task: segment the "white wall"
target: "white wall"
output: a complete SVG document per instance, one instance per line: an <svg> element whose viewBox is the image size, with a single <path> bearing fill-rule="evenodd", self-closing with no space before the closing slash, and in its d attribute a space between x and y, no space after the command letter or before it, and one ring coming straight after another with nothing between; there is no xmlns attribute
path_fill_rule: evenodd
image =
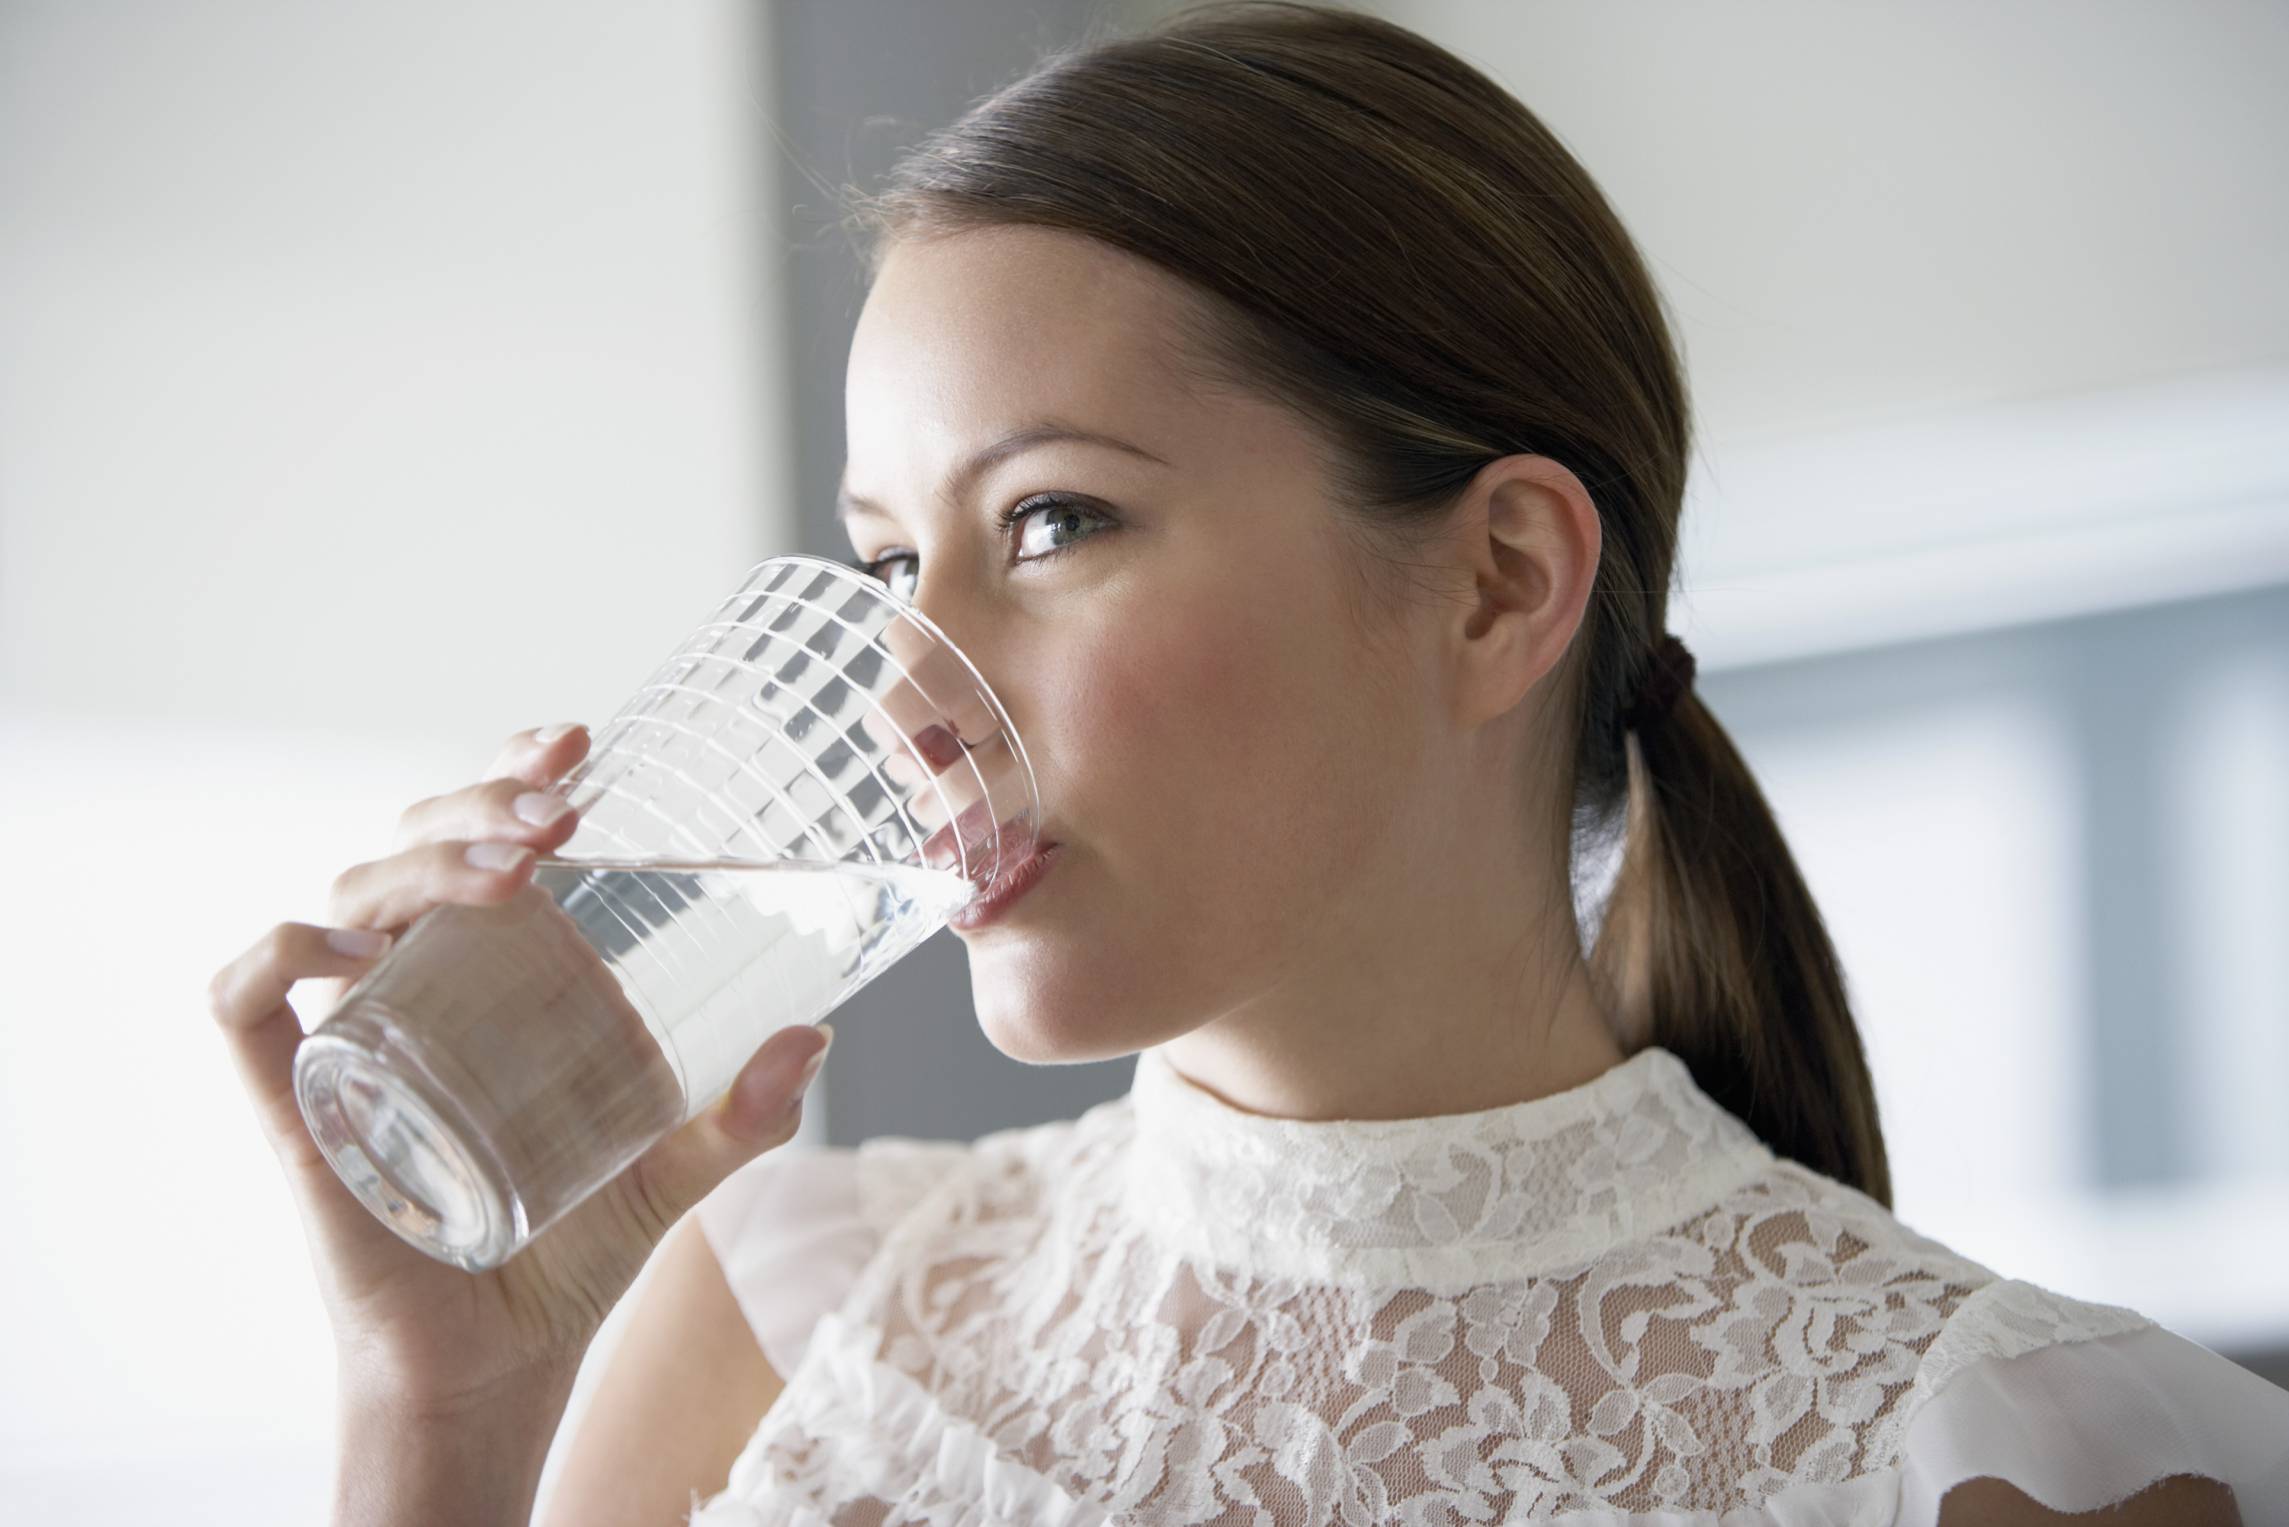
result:
<svg viewBox="0 0 2289 1527"><path fill-rule="evenodd" d="M2289 102L2278 81L2289 56L2289 9L2269 0L2018 0L1869 5L1783 0L1724 6L1557 0L1493 7L1466 0L1387 0L1373 7L1468 57L1521 97L1582 159L1632 230L1680 321L1706 441L1712 449L2053 394L2076 394L2190 372L2273 364L2289 354L2289 294L2277 277L2289 234L2289 178L2279 173Z"/></svg>
<svg viewBox="0 0 2289 1527"><path fill-rule="evenodd" d="M694 608L777 545L771 262L766 250L768 131L751 9L730 0L652 9L588 2L340 7L239 0L222 4L12 4L0 17L0 428L0 698L14 709L321 725L386 737L412 731L477 745L517 726L614 704L679 637Z"/></svg>
<svg viewBox="0 0 2289 1527"><path fill-rule="evenodd" d="M0 895L11 987L0 1001L0 1308L0 1515L45 1522L321 1520L331 1485L333 1354L296 1217L204 1008L207 977L279 919L321 921L332 875L384 852L403 806L476 779L508 731L563 718L601 722L753 561L791 545L772 248L777 192L761 17L744 0L347 6L207 0L196 6L13 1L0 11L0 842L14 869Z"/></svg>

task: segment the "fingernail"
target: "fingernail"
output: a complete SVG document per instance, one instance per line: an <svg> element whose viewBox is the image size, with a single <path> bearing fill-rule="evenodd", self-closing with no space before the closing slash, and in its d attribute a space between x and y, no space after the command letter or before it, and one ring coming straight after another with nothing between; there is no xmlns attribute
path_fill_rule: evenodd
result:
<svg viewBox="0 0 2289 1527"><path fill-rule="evenodd" d="M388 935L377 930L336 928L326 932L327 943L337 952L351 957L368 958L378 955L388 946L390 939Z"/></svg>
<svg viewBox="0 0 2289 1527"><path fill-rule="evenodd" d="M513 813L522 820L536 826L546 827L559 820L570 808L568 800L552 793L535 791L519 794L512 803Z"/></svg>
<svg viewBox="0 0 2289 1527"><path fill-rule="evenodd" d="M831 1026L823 1023L818 1026L826 1038L826 1043L806 1063L796 1090L799 1095L806 1092L825 1062L833 1041L833 1030Z"/></svg>
<svg viewBox="0 0 2289 1527"><path fill-rule="evenodd" d="M934 724L915 735L914 742L927 761L937 768L946 768L963 756L964 750L956 735L944 726Z"/></svg>
<svg viewBox="0 0 2289 1527"><path fill-rule="evenodd" d="M473 867L490 871L505 870L518 867L529 851L520 846L489 840L471 843L465 854L466 861Z"/></svg>
<svg viewBox="0 0 2289 1527"><path fill-rule="evenodd" d="M565 735L577 727L581 723L567 722L548 727L535 734L535 742L542 745L550 743Z"/></svg>

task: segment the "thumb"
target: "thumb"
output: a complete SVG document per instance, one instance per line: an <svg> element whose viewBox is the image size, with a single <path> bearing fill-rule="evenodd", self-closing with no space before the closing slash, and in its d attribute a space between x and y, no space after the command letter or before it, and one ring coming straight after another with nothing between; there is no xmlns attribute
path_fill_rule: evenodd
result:
<svg viewBox="0 0 2289 1527"><path fill-rule="evenodd" d="M732 1172L755 1157L792 1139L800 1122L802 1099L833 1041L832 1025L794 1024L767 1039L716 1103L651 1148L639 1161L646 1191L672 1222L699 1203Z"/></svg>

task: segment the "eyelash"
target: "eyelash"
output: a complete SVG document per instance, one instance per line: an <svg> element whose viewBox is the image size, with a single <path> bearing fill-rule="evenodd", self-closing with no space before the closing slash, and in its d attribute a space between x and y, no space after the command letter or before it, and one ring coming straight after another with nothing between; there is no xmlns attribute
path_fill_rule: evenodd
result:
<svg viewBox="0 0 2289 1527"><path fill-rule="evenodd" d="M1039 494L1021 501L997 513L993 521L1000 536L1006 540L1018 523L1035 513L1056 508L1073 508L1095 517L1109 526L1113 521L1109 514L1091 504L1059 494ZM905 551L895 551L873 559L846 559L847 565L877 580L881 578L880 568L886 563L913 558L915 554ZM1069 542L1020 561L1037 562L1049 559L1073 548L1081 542Z"/></svg>

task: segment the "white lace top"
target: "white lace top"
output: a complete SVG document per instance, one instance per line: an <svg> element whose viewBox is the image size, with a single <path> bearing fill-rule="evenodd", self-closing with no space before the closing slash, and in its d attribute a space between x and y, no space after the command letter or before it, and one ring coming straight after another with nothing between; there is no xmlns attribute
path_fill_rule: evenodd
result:
<svg viewBox="0 0 2289 1527"><path fill-rule="evenodd" d="M886 1136L851 1147L767 1153L725 1182L697 1211L765 1353L788 1382L712 1500L693 1498L692 1527L1140 1523L1294 1527L1391 1522L1427 1527L1563 1518L1582 1527L1792 1527L1934 1523L1939 1496L1959 1479L1997 1474L2057 1510L2090 1510L2184 1471L2231 1482L2249 1527L2289 1527L2289 1393L2136 1313L2005 1278L1910 1229L1866 1195L1774 1155L1657 1046L1566 1092L1481 1112L1392 1121L1289 1121L1242 1112L1184 1079L1156 1048L1141 1053L1130 1093L1071 1119L952 1143Z"/></svg>

